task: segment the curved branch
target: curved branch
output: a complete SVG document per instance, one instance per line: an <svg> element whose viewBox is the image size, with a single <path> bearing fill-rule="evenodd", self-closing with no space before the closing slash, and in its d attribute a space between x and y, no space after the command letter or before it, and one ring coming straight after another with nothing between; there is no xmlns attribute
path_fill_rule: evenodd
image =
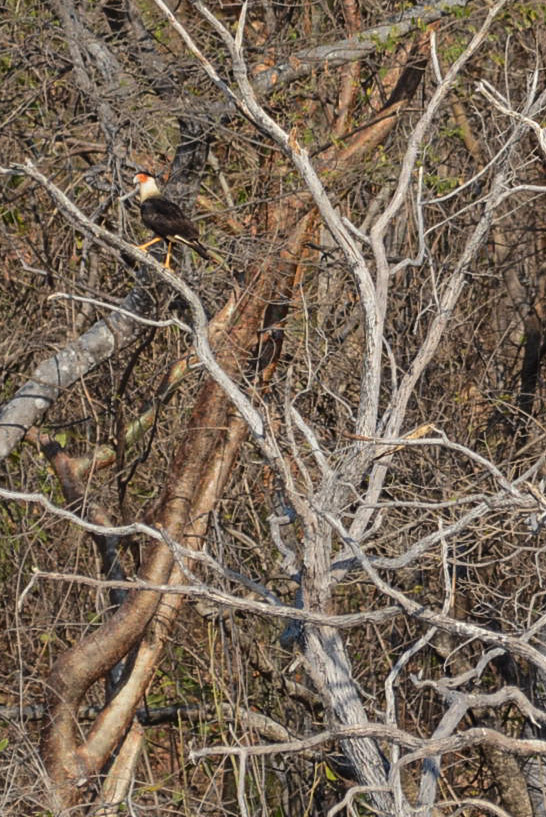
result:
<svg viewBox="0 0 546 817"><path fill-rule="evenodd" d="M248 746L225 746L209 747L191 751L188 758L193 761L203 757L218 756L261 756L280 753L294 753L313 748L333 740L361 737L373 738L391 742L412 750L400 759L399 766L405 765L435 754L444 754L478 746L486 745L522 756L530 756L534 754L546 755L546 741L537 739L520 739L508 737L492 729L480 727L472 728L448 737L436 739L420 738L396 727L385 724L370 723L360 725L340 727L327 730L307 738L277 743Z"/></svg>
<svg viewBox="0 0 546 817"><path fill-rule="evenodd" d="M229 593L211 588L204 584L155 584L140 579L134 580L104 580L82 575L47 572L36 570L29 583L20 596L19 602L20 606L36 582L41 579L77 584L96 588L159 593L163 595L187 596L192 598L203 599L218 606L260 615L285 619L296 619L310 624L321 625L342 629L347 629L367 623L381 623L391 619L400 614L400 608L392 606L373 611L340 615L316 613L294 607L257 601L251 598L241 598ZM203 553L191 553L192 559L205 561ZM234 581L243 578L226 571L226 577ZM248 583L241 580L242 585Z"/></svg>

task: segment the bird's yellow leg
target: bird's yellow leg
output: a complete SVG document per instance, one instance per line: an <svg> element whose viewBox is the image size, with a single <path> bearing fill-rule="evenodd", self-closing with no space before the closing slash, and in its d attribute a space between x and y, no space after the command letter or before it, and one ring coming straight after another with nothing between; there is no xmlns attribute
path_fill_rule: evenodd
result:
<svg viewBox="0 0 546 817"><path fill-rule="evenodd" d="M147 248L158 242L162 240L160 237L156 237L151 240L141 245L137 245L137 249L142 250L142 251L147 250Z"/></svg>
<svg viewBox="0 0 546 817"><path fill-rule="evenodd" d="M172 242L168 242L168 246L166 258L165 263L164 265L166 269L170 270L170 263L172 251Z"/></svg>

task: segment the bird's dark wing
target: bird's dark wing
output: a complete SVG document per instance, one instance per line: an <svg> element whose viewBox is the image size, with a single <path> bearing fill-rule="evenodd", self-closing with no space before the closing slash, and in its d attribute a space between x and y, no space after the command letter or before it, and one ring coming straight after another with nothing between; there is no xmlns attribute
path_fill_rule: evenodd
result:
<svg viewBox="0 0 546 817"><path fill-rule="evenodd" d="M143 223L155 233L165 239L173 239L177 236L189 243L198 241L199 233L197 228L184 214L180 207L162 196L155 196L147 199L141 204L141 214Z"/></svg>
<svg viewBox="0 0 546 817"><path fill-rule="evenodd" d="M154 196L145 200L141 205L141 214L143 223L157 235L169 241L177 241L186 244L191 247L202 257L206 259L210 257L205 247L200 243L198 228L185 215L179 206L162 196Z"/></svg>

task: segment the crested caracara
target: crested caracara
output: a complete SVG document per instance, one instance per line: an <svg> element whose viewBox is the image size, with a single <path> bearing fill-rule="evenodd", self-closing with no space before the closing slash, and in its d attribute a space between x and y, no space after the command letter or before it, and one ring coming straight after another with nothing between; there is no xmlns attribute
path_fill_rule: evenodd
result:
<svg viewBox="0 0 546 817"><path fill-rule="evenodd" d="M168 248L165 266L170 267L171 246L173 242L183 243L193 249L202 257L206 259L210 257L204 246L200 243L198 228L185 215L179 206L162 195L158 188L154 177L146 173L137 173L132 181L139 184L140 192L140 210L143 223L155 233L155 238L139 247L139 249L145 249L161 239L168 241Z"/></svg>

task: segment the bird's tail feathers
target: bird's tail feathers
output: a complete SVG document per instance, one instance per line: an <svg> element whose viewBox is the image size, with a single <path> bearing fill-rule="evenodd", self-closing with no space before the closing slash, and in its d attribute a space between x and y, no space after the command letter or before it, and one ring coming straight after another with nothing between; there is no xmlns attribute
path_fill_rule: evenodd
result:
<svg viewBox="0 0 546 817"><path fill-rule="evenodd" d="M197 252L202 258L206 259L210 259L210 255L205 247L198 240L194 239L189 239L177 234L172 236L172 240L180 243L184 244Z"/></svg>

